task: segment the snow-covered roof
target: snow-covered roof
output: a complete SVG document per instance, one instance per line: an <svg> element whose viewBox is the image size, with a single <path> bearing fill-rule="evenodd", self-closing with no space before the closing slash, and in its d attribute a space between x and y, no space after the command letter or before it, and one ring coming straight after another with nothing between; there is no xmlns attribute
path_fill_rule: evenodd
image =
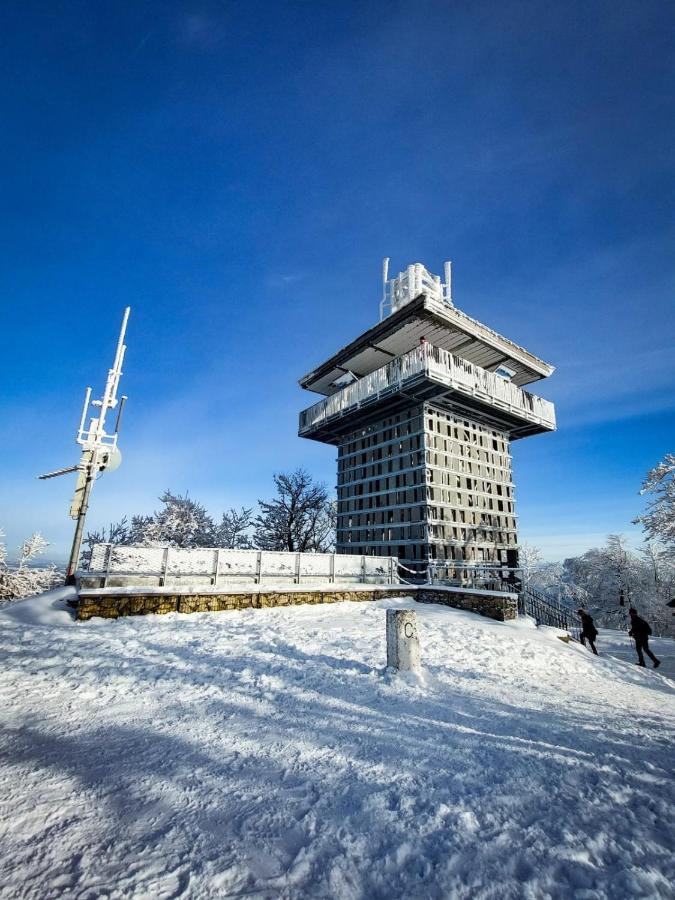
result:
<svg viewBox="0 0 675 900"><path fill-rule="evenodd" d="M346 372L351 372L359 378L384 365L388 360L414 349L423 337L432 345L442 348L487 370L493 370L502 364L514 371L513 382L520 387L551 375L555 368L508 339L442 300L422 294L364 333L298 381L302 387L327 396L339 389L334 383Z"/></svg>

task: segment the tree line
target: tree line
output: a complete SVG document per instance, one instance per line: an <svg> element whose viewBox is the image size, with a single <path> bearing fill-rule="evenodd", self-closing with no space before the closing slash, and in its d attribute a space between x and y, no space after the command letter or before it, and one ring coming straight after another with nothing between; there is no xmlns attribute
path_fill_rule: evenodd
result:
<svg viewBox="0 0 675 900"><path fill-rule="evenodd" d="M675 635L674 606L668 605L675 602L675 455L669 454L648 473L640 493L649 497L645 512L632 521L643 526L646 538L642 549L632 550L624 536L619 534L609 535L604 546L591 549L579 556L566 559L561 563L541 565L541 552L535 547L521 547L521 560L528 583L544 592L587 607L599 625L612 628L623 627L627 622L629 606L634 606L649 619L656 633Z"/></svg>
<svg viewBox="0 0 675 900"><path fill-rule="evenodd" d="M336 505L324 484L316 481L302 468L292 472L273 475L275 494L269 500L259 500L257 510L245 507L227 509L215 521L203 505L188 496L166 491L159 498L161 507L150 515L142 514L124 518L102 529L88 532L85 538L85 562L95 544L108 542L127 545L148 546L166 545L184 548L210 547L236 549L255 549L312 552L329 552L335 545Z"/></svg>
<svg viewBox="0 0 675 900"><path fill-rule="evenodd" d="M641 551L632 550L622 535L610 535L604 546L554 564L541 564L540 550L524 545L519 556L528 582L548 594L587 606L602 627L622 627L630 604L638 606L662 633L675 633L675 620L667 604L675 598L675 455L669 454L647 474L640 493L649 497L645 512L633 521L642 525L647 539ZM161 507L152 514L137 514L86 535L83 563L94 544L104 542L147 545L166 544L178 547L211 547L326 552L335 548L336 504L325 485L315 481L304 469L297 469L293 472L274 475L274 496L258 502L257 509L243 507L226 511L215 521L198 501L167 490L160 498ZM49 545L37 531L22 544L16 561L10 563L0 531L0 602L37 593L62 582L62 574L53 566L39 566L39 557Z"/></svg>

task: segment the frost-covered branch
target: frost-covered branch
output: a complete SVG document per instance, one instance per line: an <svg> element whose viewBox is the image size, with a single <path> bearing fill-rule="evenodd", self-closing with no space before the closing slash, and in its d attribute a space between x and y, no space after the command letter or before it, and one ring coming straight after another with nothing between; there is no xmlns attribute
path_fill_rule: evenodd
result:
<svg viewBox="0 0 675 900"><path fill-rule="evenodd" d="M3 540L4 532L0 531L0 600L10 600L22 598L46 591L62 581L62 577L54 565L39 567L31 564L50 545L39 532L35 532L21 543L16 566L9 565L6 547Z"/></svg>
<svg viewBox="0 0 675 900"><path fill-rule="evenodd" d="M641 495L650 494L645 514L637 517L634 521L642 525L646 532L649 540L661 542L669 553L675 555L675 455L668 453L659 464L649 471L640 491Z"/></svg>

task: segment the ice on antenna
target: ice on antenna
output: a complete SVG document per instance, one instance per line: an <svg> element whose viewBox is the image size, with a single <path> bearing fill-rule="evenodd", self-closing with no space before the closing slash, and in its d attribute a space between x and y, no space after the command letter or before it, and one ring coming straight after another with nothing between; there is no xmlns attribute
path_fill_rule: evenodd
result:
<svg viewBox="0 0 675 900"><path fill-rule="evenodd" d="M452 306L451 275L451 262L447 261L444 265L444 283L440 276L430 273L426 267L420 263L411 264L394 278L388 279L390 258L384 258L382 271L383 285L382 299L380 305L380 321L396 312L404 306L423 294Z"/></svg>

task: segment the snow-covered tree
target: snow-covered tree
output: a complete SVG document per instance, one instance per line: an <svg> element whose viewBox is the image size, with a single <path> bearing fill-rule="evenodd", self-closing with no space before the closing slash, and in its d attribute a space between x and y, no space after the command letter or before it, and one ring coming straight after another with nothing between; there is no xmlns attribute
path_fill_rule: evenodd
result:
<svg viewBox="0 0 675 900"><path fill-rule="evenodd" d="M557 562L555 563L544 563L534 568L530 580L531 586L545 595L569 603L573 603L584 607L588 601L588 592L580 585L575 583L567 574L564 563Z"/></svg>
<svg viewBox="0 0 675 900"><path fill-rule="evenodd" d="M139 534L144 544L167 544L171 546L188 548L203 547L211 547L215 545L215 526L213 520L202 505L185 495L174 494L168 490L159 497L163 507L155 513L153 519L138 520Z"/></svg>
<svg viewBox="0 0 675 900"><path fill-rule="evenodd" d="M6 546L3 540L4 533L0 530L0 600L9 600L27 597L48 590L63 581L63 577L53 565L40 567L30 564L50 545L39 532L35 532L21 544L17 564L11 567L8 561Z"/></svg>
<svg viewBox="0 0 675 900"><path fill-rule="evenodd" d="M532 578L532 585L546 593L575 601L588 608L599 626L626 629L628 620L628 607L633 604L650 622L656 633L675 634L675 621L666 605L670 598L675 596L675 564L671 557L660 554L654 545L639 552L632 550L623 535L609 535L605 547L591 549L578 557L568 558L561 564L551 564L536 568Z"/></svg>
<svg viewBox="0 0 675 900"><path fill-rule="evenodd" d="M223 514L221 522L216 531L216 546L231 549L249 549L253 547L250 535L250 530L253 524L253 510L242 506L240 510L232 508Z"/></svg>
<svg viewBox="0 0 675 900"><path fill-rule="evenodd" d="M641 550L645 563L648 567L652 579L655 586L660 586L665 589L666 593L673 593L672 585L675 580L675 556L669 548L657 541L646 541L644 546Z"/></svg>
<svg viewBox="0 0 675 900"><path fill-rule="evenodd" d="M106 528L88 533L84 541L90 554L93 544L107 542L135 546L149 546L166 545L189 548L217 546L216 538L217 530L212 519L203 506L186 495L174 494L168 489L159 498L163 506L152 515L133 515L129 524L126 517Z"/></svg>
<svg viewBox="0 0 675 900"><path fill-rule="evenodd" d="M650 498L647 505L647 511L635 519L636 523L642 524L650 540L661 542L667 551L675 555L675 455L668 453L659 464L649 471L640 492L642 495L649 494Z"/></svg>
<svg viewBox="0 0 675 900"><path fill-rule="evenodd" d="M527 543L522 543L519 548L518 553L519 564L523 571L523 579L526 585L529 583L534 569L542 560L542 555L540 549Z"/></svg>
<svg viewBox="0 0 675 900"><path fill-rule="evenodd" d="M146 544L146 536L150 527L154 524L154 515L139 515L137 514L132 516L131 522L126 535L125 540L120 542L130 545L137 545L142 546Z"/></svg>
<svg viewBox="0 0 675 900"><path fill-rule="evenodd" d="M93 548L96 544L103 543L112 543L123 544L132 543L129 539L129 528L127 518L123 517L119 522L109 524L109 525L98 530L87 532L83 542L84 548L81 555L80 564L83 566L88 566Z"/></svg>
<svg viewBox="0 0 675 900"><path fill-rule="evenodd" d="M311 476L304 469L298 469L291 473L274 474L276 497L268 501L259 501L260 512L255 521L255 544L262 549L293 551L311 551L324 552L333 548L335 539L335 504L331 500L324 484L314 482Z"/></svg>

